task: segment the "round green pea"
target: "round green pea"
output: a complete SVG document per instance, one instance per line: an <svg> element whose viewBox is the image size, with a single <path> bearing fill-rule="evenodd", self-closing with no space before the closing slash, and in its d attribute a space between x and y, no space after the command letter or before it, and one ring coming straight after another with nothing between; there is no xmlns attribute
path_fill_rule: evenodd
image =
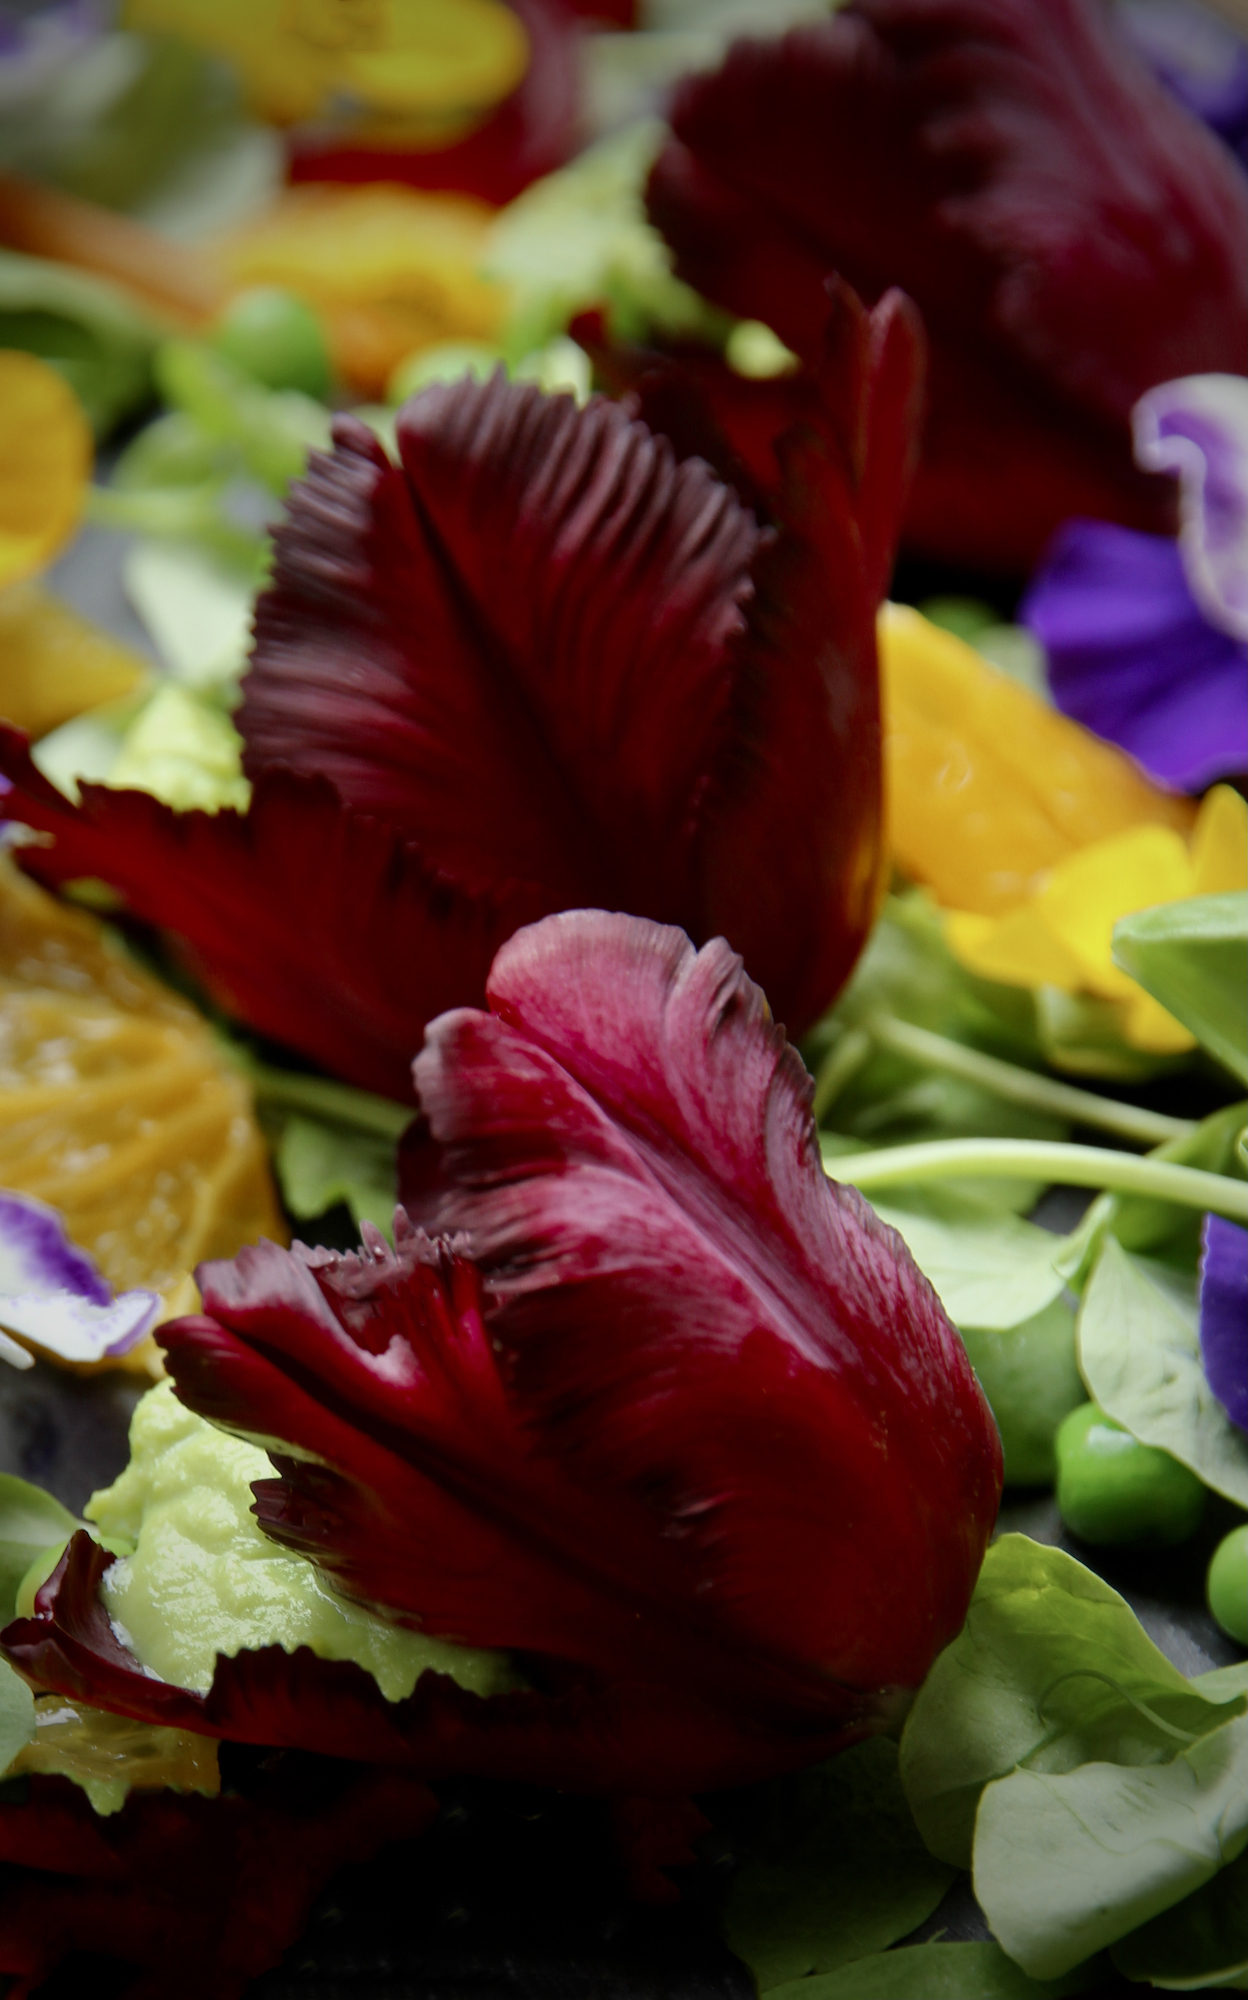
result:
<svg viewBox="0 0 1248 2000"><path fill-rule="evenodd" d="M319 316L303 299L279 287L263 286L243 291L232 300L217 323L213 336L216 347L226 358L255 379L272 389L295 389L324 401L332 387L332 372L326 339Z"/></svg>
<svg viewBox="0 0 1248 2000"><path fill-rule="evenodd" d="M1207 1600L1214 1618L1224 1631L1241 1645L1248 1646L1248 1523L1233 1529L1219 1544L1210 1563L1207 1580Z"/></svg>
<svg viewBox="0 0 1248 2000"><path fill-rule="evenodd" d="M1196 1476L1164 1450L1140 1443L1092 1402L1071 1411L1058 1429L1056 1441L1058 1507L1065 1525L1076 1535L1090 1544L1172 1545L1185 1541L1198 1527L1205 1504L1205 1488Z"/></svg>

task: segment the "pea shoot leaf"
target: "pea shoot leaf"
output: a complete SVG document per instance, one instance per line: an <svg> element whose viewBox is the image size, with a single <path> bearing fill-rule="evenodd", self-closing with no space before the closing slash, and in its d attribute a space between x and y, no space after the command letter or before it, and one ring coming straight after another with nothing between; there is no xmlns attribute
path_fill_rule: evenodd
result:
<svg viewBox="0 0 1248 2000"><path fill-rule="evenodd" d="M1015 1327L1035 1317L1059 1297L1065 1283L1053 1264L1059 1245L1052 1234L1008 1212L999 1211L965 1194L939 1187L916 1189L906 1191L898 1205L875 1203L876 1211L902 1234L919 1265L936 1289L947 1312L958 1326L999 1330Z"/></svg>
<svg viewBox="0 0 1248 2000"><path fill-rule="evenodd" d="M1242 1083L1248 1083L1248 891L1195 897L1134 913L1118 921L1113 932L1113 952L1116 963L1165 1006Z"/></svg>
<svg viewBox="0 0 1248 2000"><path fill-rule="evenodd" d="M1217 1492L1248 1508L1248 1439L1231 1421L1209 1385L1201 1361L1194 1297L1187 1298L1163 1267L1150 1267L1109 1235L1085 1291L1078 1319L1078 1361L1090 1394L1106 1413L1143 1443L1166 1450Z"/></svg>
<svg viewBox="0 0 1248 2000"><path fill-rule="evenodd" d="M284 1201L292 1216L303 1219L319 1216L339 1202L346 1203L357 1226L367 1219L391 1238L397 1193L394 1142L379 1135L356 1131L299 1114L288 1117L273 1152Z"/></svg>
<svg viewBox="0 0 1248 2000"><path fill-rule="evenodd" d="M0 1473L0 1629L14 1618L17 1588L35 1560L47 1549L64 1543L81 1524L50 1494L15 1475Z"/></svg>
<svg viewBox="0 0 1248 2000"><path fill-rule="evenodd" d="M862 1958L825 1976L793 1982L773 1990L772 2000L1061 2000L1099 1985L1103 1967L1082 1968L1060 1980L1040 1983L1028 1977L995 1942L934 1942Z"/></svg>
<svg viewBox="0 0 1248 2000"><path fill-rule="evenodd" d="M755 1973L761 1993L813 1971L820 1973L888 1946L920 1924L938 1906L956 1871L927 1852L899 1784L897 1747L886 1738L873 1738L810 1770L766 1787L758 1847L735 1877L726 1910L727 1942Z"/></svg>
<svg viewBox="0 0 1248 2000"><path fill-rule="evenodd" d="M1247 1850L1190 1896L1142 1925L1111 1948L1112 1961L1127 1978L1165 1988L1189 1989L1198 1986L1244 1984L1248 1971L1248 1930L1243 1919L1248 1903L1248 1854Z"/></svg>
<svg viewBox="0 0 1248 2000"><path fill-rule="evenodd" d="M0 1778L34 1734L35 1726L34 1696L26 1683L5 1661L0 1660Z"/></svg>
<svg viewBox="0 0 1248 2000"><path fill-rule="evenodd" d="M1031 1318L1005 1330L962 1328L966 1348L1001 1433L1006 1486L1051 1484L1056 1472L1054 1441L1063 1417L1085 1400L1086 1393L1076 1362L1074 1314L1060 1298Z"/></svg>

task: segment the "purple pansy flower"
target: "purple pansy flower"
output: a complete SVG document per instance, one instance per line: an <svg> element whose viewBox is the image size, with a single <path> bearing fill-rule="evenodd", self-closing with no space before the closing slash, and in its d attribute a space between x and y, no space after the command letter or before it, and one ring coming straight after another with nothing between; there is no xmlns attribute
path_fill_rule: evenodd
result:
<svg viewBox="0 0 1248 2000"><path fill-rule="evenodd" d="M1046 649L1053 697L1061 710L1129 752L1157 780L1176 789L1197 790L1248 765L1248 379L1210 374L1166 383L1146 393L1133 413L1137 457L1148 470L1177 474L1181 490L1181 530L1178 542L1095 521L1071 520L1054 537L1019 614Z"/></svg>
<svg viewBox="0 0 1248 2000"><path fill-rule="evenodd" d="M64 1362L88 1363L123 1355L149 1332L161 1307L160 1295L149 1290L135 1290L115 1296L88 1256L68 1240L58 1213L33 1197L0 1190L0 1329L6 1328ZM0 1331L0 1358L22 1369L33 1362L27 1349Z"/></svg>
<svg viewBox="0 0 1248 2000"><path fill-rule="evenodd" d="M1212 1214L1205 1217L1200 1275L1199 1337L1204 1370L1211 1389L1233 1423L1248 1431L1248 1231Z"/></svg>
<svg viewBox="0 0 1248 2000"><path fill-rule="evenodd" d="M1187 0L1128 0L1116 16L1129 41L1167 91L1220 137L1242 162L1248 166L1248 49L1229 25Z"/></svg>

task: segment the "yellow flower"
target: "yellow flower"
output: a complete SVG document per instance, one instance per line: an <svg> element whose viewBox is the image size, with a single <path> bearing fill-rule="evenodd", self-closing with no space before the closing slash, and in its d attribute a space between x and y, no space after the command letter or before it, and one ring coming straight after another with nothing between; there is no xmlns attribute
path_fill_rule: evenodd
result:
<svg viewBox="0 0 1248 2000"><path fill-rule="evenodd" d="M1048 987L1118 1003L1123 1035L1137 1049L1162 1056L1190 1049L1194 1038L1111 961L1112 926L1129 912L1182 898L1248 886L1248 806L1226 786L1212 792L1199 809L1154 787L1125 755L1051 709L956 639L908 608L889 605L880 618L889 835L893 860L907 876L926 885L945 909L949 946L967 968L988 979L1031 988Z"/></svg>
<svg viewBox="0 0 1248 2000"><path fill-rule="evenodd" d="M89 424L73 392L55 370L26 352L0 349L0 716L37 738L80 711L131 692L146 677L143 662L29 581L55 557L77 528L92 467L93 447Z"/></svg>

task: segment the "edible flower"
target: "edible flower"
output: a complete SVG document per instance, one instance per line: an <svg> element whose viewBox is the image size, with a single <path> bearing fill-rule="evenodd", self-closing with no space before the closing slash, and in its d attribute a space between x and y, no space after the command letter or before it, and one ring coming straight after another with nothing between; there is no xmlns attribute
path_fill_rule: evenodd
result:
<svg viewBox="0 0 1248 2000"><path fill-rule="evenodd" d="M162 1304L158 1293L138 1289L115 1298L90 1258L69 1242L58 1215L41 1202L0 1189L0 1358L21 1369L32 1365L33 1355L7 1335L13 1333L56 1358L78 1364L121 1357L137 1344L152 1327Z"/></svg>
<svg viewBox="0 0 1248 2000"><path fill-rule="evenodd" d="M10 1659L45 1686L147 1721L412 1765L424 1775L472 1769L595 1790L669 1794L789 1769L890 1723L963 1619L1000 1497L1000 1442L960 1340L898 1236L823 1174L810 1107L810 1079L722 939L696 952L681 932L644 920L581 910L551 917L511 939L491 969L487 1012L461 1008L433 1023L414 1072L424 1117L404 1160L403 1201L433 1237L398 1211L394 1252L370 1231L358 1256L262 1245L199 1271L205 1312L164 1330L177 1396L214 1425L266 1442L276 1474L252 1487L265 1533L311 1560L334 1589L432 1635L522 1653L530 1688L485 1699L427 1672L407 1699L387 1704L358 1666L270 1648L219 1659L206 1695L151 1678L118 1639L98 1594L112 1559L81 1534L3 1643Z"/></svg>
<svg viewBox="0 0 1248 2000"><path fill-rule="evenodd" d="M680 922L695 939L726 934L795 1032L818 1016L843 982L875 915L880 883L879 719L874 627L911 463L918 356L912 315L896 295L868 315L845 289L834 299L817 404L783 447L786 478L779 533L764 532L727 486L606 401L586 406L496 379L432 386L399 413L397 467L362 423L339 419L332 456L314 455L277 537L273 583L257 604L255 647L237 718L252 795L248 812L176 813L147 795L83 784L76 809L43 780L12 732L0 760L14 787L9 812L54 841L22 849L22 865L45 882L89 876L111 883L134 912L178 935L197 974L227 1010L349 1080L403 1099L424 1023L449 1005L479 1001L495 949L519 926L557 908L608 904Z"/></svg>
<svg viewBox="0 0 1248 2000"><path fill-rule="evenodd" d="M1210 1215L1204 1219L1199 1296L1200 1309L1199 1328L1201 1356L1207 1380L1230 1420L1248 1433L1248 1233L1221 1217Z"/></svg>
<svg viewBox="0 0 1248 2000"><path fill-rule="evenodd" d="M1130 410L1147 389L1187 374L1242 371L1248 343L1248 279L1241 249L1248 232L1248 181L1226 148L1151 78L1106 14L1085 0L860 0L828 20L796 29L778 42L738 42L719 71L684 82L670 111L674 136L651 173L649 212L675 250L677 274L719 305L766 324L803 360L813 351L825 276L836 270L868 300L897 283L920 305L932 345L930 418L906 527L906 540L930 556L1016 571L1029 569L1058 525L1076 514L1159 531L1168 527L1166 488L1131 464Z"/></svg>
<svg viewBox="0 0 1248 2000"><path fill-rule="evenodd" d="M1248 769L1248 379L1216 374L1163 384L1143 397L1135 412L1136 451L1142 465L1177 475L1181 494L1181 528L1177 542L1101 522L1078 520L1064 524L1033 580L1020 615L1046 648L1050 685L1059 708L1130 752L1160 783L1197 791L1217 778Z"/></svg>
<svg viewBox="0 0 1248 2000"><path fill-rule="evenodd" d="M142 661L42 590L33 582L73 536L83 507L93 461L92 433L76 396L57 371L34 356L15 349L0 349L0 715L37 738L82 710L132 691L145 676Z"/></svg>

